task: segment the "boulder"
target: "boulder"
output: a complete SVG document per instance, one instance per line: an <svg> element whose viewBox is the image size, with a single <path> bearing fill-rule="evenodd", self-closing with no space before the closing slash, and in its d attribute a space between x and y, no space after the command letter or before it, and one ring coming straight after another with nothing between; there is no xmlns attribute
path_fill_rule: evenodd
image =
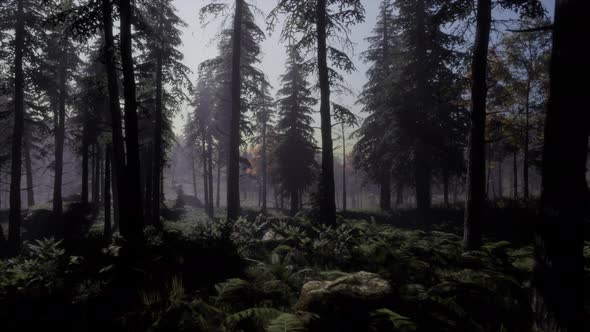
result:
<svg viewBox="0 0 590 332"><path fill-rule="evenodd" d="M272 230L268 230L264 235L263 234L262 241L280 241L285 239L284 237L277 233Z"/></svg>
<svg viewBox="0 0 590 332"><path fill-rule="evenodd" d="M312 331L363 331L367 328L370 312L376 309L386 306L392 294L390 283L377 274L361 271L330 281L309 281L302 287L299 299L295 307L296 311L308 312L319 315L321 319L313 321L310 327Z"/></svg>

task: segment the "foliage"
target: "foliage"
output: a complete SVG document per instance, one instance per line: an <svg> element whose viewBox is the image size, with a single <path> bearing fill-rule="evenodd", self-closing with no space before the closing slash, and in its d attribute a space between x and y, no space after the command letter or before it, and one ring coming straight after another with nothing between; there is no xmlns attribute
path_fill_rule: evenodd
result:
<svg viewBox="0 0 590 332"><path fill-rule="evenodd" d="M81 258L76 256L67 256L61 245L61 241L57 241L52 238L50 239L34 240L33 242L24 244L24 251L22 255L4 261L0 261L0 298L4 297L13 292L23 293L23 295L34 296L50 295L56 291L60 291L63 286L68 274L72 269L81 262Z"/></svg>

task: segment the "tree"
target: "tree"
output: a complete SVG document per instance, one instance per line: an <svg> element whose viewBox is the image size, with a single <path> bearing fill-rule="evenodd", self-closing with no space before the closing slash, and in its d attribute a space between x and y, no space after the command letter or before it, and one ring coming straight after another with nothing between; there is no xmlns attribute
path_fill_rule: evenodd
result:
<svg viewBox="0 0 590 332"><path fill-rule="evenodd" d="M128 189L126 173L126 164L124 144L123 138L121 112L119 98L119 90L115 56L115 48L112 21L112 3L108 0L101 0L101 10L102 26L104 37L104 56L108 90L110 120L112 137L113 153L113 191L115 200L114 204L115 216L115 223L119 223L120 231L124 236L128 236L131 229L129 225L135 221L131 219L131 210L126 208L128 197ZM116 217L118 210L120 214Z"/></svg>
<svg viewBox="0 0 590 332"><path fill-rule="evenodd" d="M9 254L14 255L18 252L20 245L20 226L22 218L21 213L21 200L20 195L21 173L22 137L24 129L24 89L23 56L25 45L25 23L24 0L17 0L17 6L15 32L14 55L14 122L12 143L11 164L10 206L9 217L9 229L8 238Z"/></svg>
<svg viewBox="0 0 590 332"><path fill-rule="evenodd" d="M590 116L587 104L588 85L584 80L590 72L588 61L588 49L582 44L590 3L579 0L557 0L555 10L555 20L553 26L553 49L551 53L550 76L550 93L547 109L543 155L541 210L537 227L535 251L535 263L533 284L534 290L533 307L536 314L536 328L547 331L581 331L588 327L584 307L584 261L583 253L584 237L584 216L588 203L588 190L586 180L586 173Z"/></svg>
<svg viewBox="0 0 590 332"><path fill-rule="evenodd" d="M230 137L229 146L228 172L227 179L227 219L234 221L238 219L240 212L239 179L239 161L240 155L239 151L240 141L240 124L241 112L240 108L241 84L240 65L241 55L242 18L244 5L243 0L236 0L233 26L232 43L232 68L231 91L232 109L231 113L229 137Z"/></svg>
<svg viewBox="0 0 590 332"><path fill-rule="evenodd" d="M180 36L181 32L179 28L186 25L177 15L171 0L160 0L142 3L137 12L138 41L146 43L141 47L145 49L138 62L140 83L139 81L140 99L139 107L147 111L148 122L146 126L147 132L151 132L153 136L146 139L152 147L148 154L148 158L142 167L152 176L144 182L149 194L145 195L146 205L152 210L145 213L153 219L147 221L159 227L160 223L160 203L162 199L160 189L160 181L165 160L167 142L165 138L172 136L170 122L171 113L176 109L180 108L180 104L188 100L183 88L192 89L188 76L189 68L182 64L183 56L177 49L182 43Z"/></svg>
<svg viewBox="0 0 590 332"><path fill-rule="evenodd" d="M143 222L142 200L140 180L140 168L138 134L138 122L137 111L136 88L132 44L131 23L133 19L133 14L131 0L120 0L120 46L121 58L124 82L123 80L125 107L125 114L124 118L125 124L126 159L127 163L125 172L127 188L126 192L127 196L127 205L125 208L129 210L129 217L127 228L129 228L122 233L132 242L140 239Z"/></svg>
<svg viewBox="0 0 590 332"><path fill-rule="evenodd" d="M277 139L273 152L273 182L280 188L280 192L290 196L290 211L292 215L296 214L300 207L300 196L312 183L316 176L315 142L311 125L313 120L311 116L313 112L312 108L318 101L312 97L312 92L306 79L307 72L301 56L295 45L290 45L287 50L288 56L285 74L281 76L282 87L279 89L277 102L279 118L277 125Z"/></svg>
<svg viewBox="0 0 590 332"><path fill-rule="evenodd" d="M363 122L356 135L359 139L353 148L353 156L355 166L364 170L369 175L370 179L380 186L380 208L385 211L391 210L391 191L393 159L401 154L393 152L398 150L399 146L389 129L394 120L391 116L391 110L389 100L392 87L391 80L397 78L396 72L399 68L399 61L396 61L395 53L400 51L396 39L397 35L393 13L393 4L391 0L383 0L380 5L379 16L372 36L367 38L370 47L362 54L366 63L372 63L367 73L368 81L364 86L358 100L363 106L363 111L370 114Z"/></svg>
<svg viewBox="0 0 590 332"><path fill-rule="evenodd" d="M339 89L342 78L338 72L332 68L328 67L329 60L335 68L346 71L354 71L354 66L347 54L328 44L328 40L332 37L344 39L345 46L351 46L347 36L350 26L364 21L364 9L360 0L338 0L334 1L320 0L311 1L303 0L280 0L276 7L269 16L272 28L279 14L287 14L286 19L283 24L282 39L294 41L293 46L316 53L312 60L318 75L318 84L320 92L320 106L322 149L322 161L319 185L320 220L327 224L334 224L336 216L333 149L330 94L332 88Z"/></svg>
<svg viewBox="0 0 590 332"><path fill-rule="evenodd" d="M502 39L501 46L502 59L505 63L509 90L512 96L514 116L513 125L516 130L517 141L523 153L523 195L525 199L529 198L530 187L529 182L529 170L533 164L539 165L542 138L543 116L543 107L545 103L548 71L547 66L550 43L550 35L545 31L535 31L537 32L505 34ZM548 24L543 19L523 24L523 27L532 25L541 26Z"/></svg>
<svg viewBox="0 0 590 332"><path fill-rule="evenodd" d="M260 42L266 37L255 21L253 13L256 9L252 5L240 0L235 3L232 28L225 28L221 31L219 45L219 56L202 64L202 66L209 66L214 73L217 89L215 95L213 118L212 133L217 142L218 154L226 154L228 158L224 161L218 159L218 163L225 163L227 167L227 179L228 219L235 220L239 216L240 204L239 199L240 159L239 150L241 145L246 141L242 138L252 135L251 121L247 118L249 112L255 112L254 99L261 95L260 89L264 80L264 74L254 65L260 61ZM227 5L222 3L213 3L201 9L202 18L208 14L218 15L227 9ZM235 35L239 29L240 41L235 41ZM236 111L235 107L239 107L239 118ZM238 11L241 17L237 19ZM239 65L235 62L239 60Z"/></svg>
<svg viewBox="0 0 590 332"><path fill-rule="evenodd" d="M485 201L485 132L487 85L487 59L492 17L492 0L477 0L477 24L472 65L472 82L471 86L472 102L471 121L468 150L467 192L464 227L464 248L469 249L477 249L481 244L481 222Z"/></svg>
<svg viewBox="0 0 590 332"><path fill-rule="evenodd" d="M490 33L492 22L492 0L477 0L477 23L472 62L472 88L471 123L469 139L468 154L467 189L466 205L464 221L464 247L469 250L478 248L481 244L481 225L485 203L485 131L487 88L487 62ZM523 9L522 15L539 15L544 11L538 1L530 0L507 0L498 2L503 8Z"/></svg>
<svg viewBox="0 0 590 332"><path fill-rule="evenodd" d="M48 35L43 41L44 61L42 68L46 69L48 73L47 84L44 88L46 89L50 102L51 107L54 111L54 128L55 144L54 177L52 207L53 216L58 220L61 218L63 211L62 190L63 178L63 164L64 146L66 135L65 123L66 121L66 104L69 100L68 90L69 90L68 82L79 62L77 55L77 51L67 32L65 24L53 26ZM52 9L59 12L69 10L73 4L68 1L58 1L51 4Z"/></svg>
<svg viewBox="0 0 590 332"><path fill-rule="evenodd" d="M259 154L261 161L260 170L262 179L260 184L261 190L261 214L267 214L267 200L268 178L268 173L269 165L268 161L269 149L268 147L269 133L273 130L272 125L272 109L274 106L274 101L270 94L270 85L264 78L261 83L260 94L253 100L254 104L254 111L256 118L256 126L255 130L258 134L254 138L254 143L260 144L260 149Z"/></svg>

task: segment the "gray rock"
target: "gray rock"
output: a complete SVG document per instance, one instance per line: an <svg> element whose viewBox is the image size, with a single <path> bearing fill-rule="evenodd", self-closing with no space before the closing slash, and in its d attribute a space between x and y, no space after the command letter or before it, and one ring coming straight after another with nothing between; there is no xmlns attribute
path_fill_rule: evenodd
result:
<svg viewBox="0 0 590 332"><path fill-rule="evenodd" d="M317 325L311 325L313 331L360 331L367 326L369 314L373 310L386 306L392 292L390 284L379 275L372 273L361 271L330 281L309 281L302 287L299 299L295 307L296 311L308 312L319 315L321 319L317 321Z"/></svg>

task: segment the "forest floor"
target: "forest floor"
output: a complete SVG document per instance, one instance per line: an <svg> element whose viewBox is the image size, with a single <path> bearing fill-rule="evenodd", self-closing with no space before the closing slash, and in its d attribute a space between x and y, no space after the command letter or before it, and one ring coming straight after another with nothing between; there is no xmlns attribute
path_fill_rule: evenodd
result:
<svg viewBox="0 0 590 332"><path fill-rule="evenodd" d="M486 242L480 251L463 252L461 245L462 210L458 207L435 207L433 225L415 225L412 209L388 213L353 211L340 214L337 226L329 227L314 223L304 214L290 219L274 209L266 219L251 210L244 210L245 218L233 224L208 219L202 210L189 207L165 210L163 231L147 226L143 247L130 259L122 251L122 240L116 233L110 241L103 240L101 213L72 203L65 215L79 223L76 236L65 240L42 239L40 225L48 222L47 206L32 208L23 224L26 242L24 253L13 259L0 261L0 319L2 326L27 331L41 326L45 329L97 331L489 331L531 331L532 315L530 308L530 282L533 264L532 231L534 208L521 202L503 201L489 208ZM587 278L590 282L590 242L585 249ZM50 233L57 228L45 227L42 231Z"/></svg>

